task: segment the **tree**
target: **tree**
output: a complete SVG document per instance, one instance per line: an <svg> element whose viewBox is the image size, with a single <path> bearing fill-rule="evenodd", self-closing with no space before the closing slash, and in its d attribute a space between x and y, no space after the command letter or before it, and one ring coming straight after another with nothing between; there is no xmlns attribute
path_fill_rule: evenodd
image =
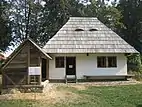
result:
<svg viewBox="0 0 142 107"><path fill-rule="evenodd" d="M121 29L122 35L123 33L123 38L129 43L133 46L140 52L142 52L142 13L141 15L142 9L142 1L140 0L120 0L120 4L119 2L118 8L121 12L123 17L122 16L121 21L124 25L125 26Z"/></svg>
<svg viewBox="0 0 142 107"><path fill-rule="evenodd" d="M43 35L41 36L43 36L42 41L44 45L59 29L65 24L65 23L69 17L68 8L68 0L45 0L45 2L44 0L45 4L42 11L41 24L41 31Z"/></svg>
<svg viewBox="0 0 142 107"><path fill-rule="evenodd" d="M80 0L68 0L68 11L70 15L71 16L75 17L88 16L85 11L85 7L87 7L81 3L80 4Z"/></svg>
<svg viewBox="0 0 142 107"><path fill-rule="evenodd" d="M142 1L140 0L120 0L120 1L117 7L118 7L119 11L121 11L122 16L121 21L123 23L124 27L120 29L121 35L122 33L122 37L130 44L134 47L141 53L142 53L142 13L141 15L142 7ZM140 70L142 66L141 60L142 56L139 54L136 55L134 54L129 57L128 58L128 65L132 65L130 64L136 65L132 68L135 69L136 71L140 71Z"/></svg>
<svg viewBox="0 0 142 107"><path fill-rule="evenodd" d="M12 40L11 31L10 22L8 17L6 13L9 11L7 11L8 3L6 1L2 0L0 3L0 52L3 51L5 51L10 44L11 40Z"/></svg>
<svg viewBox="0 0 142 107"><path fill-rule="evenodd" d="M84 10L85 16L96 17L106 25L110 28L116 32L120 32L119 29L123 27L123 23L119 20L122 18L121 12L117 9L116 5L117 6L115 1L111 3L113 4L109 5L107 4L103 1L105 0L90 0L91 4L86 6L84 6Z"/></svg>
<svg viewBox="0 0 142 107"><path fill-rule="evenodd" d="M74 15L73 10L70 9L71 6L75 4L78 5L78 1L68 0L43 0L44 4L41 3L41 0L11 0L9 1L11 4L11 14L12 18L11 19L13 23L13 27L12 32L13 30L13 36L15 37L16 41L16 42L20 42L24 40L28 37L31 37L35 41L41 46L42 46L59 30L65 23L69 17L70 16L70 12ZM75 9L74 7L73 9Z"/></svg>
<svg viewBox="0 0 142 107"><path fill-rule="evenodd" d="M40 2L37 0L9 0L9 2L11 5L11 9L10 11L11 15L11 19L10 19L12 22L12 32L14 39L14 41L18 43L28 38L29 37L30 37L36 41L36 42L40 42L40 37L42 33L43 32L39 32L40 30L40 26L41 28L40 23L41 23L40 18L42 16L41 9L42 11L42 6Z"/></svg>

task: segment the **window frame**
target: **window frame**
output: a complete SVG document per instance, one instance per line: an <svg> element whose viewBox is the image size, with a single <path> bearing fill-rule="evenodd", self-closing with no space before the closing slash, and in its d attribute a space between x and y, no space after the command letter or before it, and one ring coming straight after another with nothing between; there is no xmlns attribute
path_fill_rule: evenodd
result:
<svg viewBox="0 0 142 107"><path fill-rule="evenodd" d="M98 29L92 28L93 29L89 29L89 31L93 32L94 31L98 31Z"/></svg>
<svg viewBox="0 0 142 107"><path fill-rule="evenodd" d="M76 31L83 31L85 30L81 28L77 28L77 29L74 30Z"/></svg>
<svg viewBox="0 0 142 107"><path fill-rule="evenodd" d="M97 68L117 68L117 56L97 56L97 63ZM99 62L98 59L100 58L105 58L105 66L99 66L102 65L98 63ZM109 66L110 62L109 63L109 58L114 58L116 59L112 61L116 61L115 62L114 66ZM102 63L102 62L101 61L101 63Z"/></svg>
<svg viewBox="0 0 142 107"><path fill-rule="evenodd" d="M106 68L106 64L107 66L106 61L106 56L98 56L97 58L97 67L100 68ZM102 64L101 60L102 62L103 58L105 59L105 63L103 64ZM101 62L101 64L99 63L98 62ZM102 65L104 66L99 66ZM104 62L104 61L103 60L103 62Z"/></svg>
<svg viewBox="0 0 142 107"><path fill-rule="evenodd" d="M108 56L107 58L108 64L108 68L117 68L117 57L115 56ZM113 64L110 66L109 67L109 63L112 63L112 62L109 62L110 59L108 58L115 58L112 60L113 62ZM115 64L114 62L115 60ZM114 66L113 67L113 65L114 65Z"/></svg>
<svg viewBox="0 0 142 107"><path fill-rule="evenodd" d="M63 56L58 56L56 57L55 58L55 68L64 68L65 66L65 57ZM61 64L59 64L60 62ZM62 63L63 63L64 64L62 64Z"/></svg>

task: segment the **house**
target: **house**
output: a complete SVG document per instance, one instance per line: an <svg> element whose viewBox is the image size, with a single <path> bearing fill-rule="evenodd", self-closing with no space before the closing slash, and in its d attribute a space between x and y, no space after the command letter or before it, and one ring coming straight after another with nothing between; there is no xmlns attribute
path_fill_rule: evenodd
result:
<svg viewBox="0 0 142 107"><path fill-rule="evenodd" d="M127 75L127 60L126 55L130 53L139 53L131 46L124 40L114 32L106 26L96 18L90 17L71 17L65 25L50 39L42 49L38 46L30 39L28 39L21 44L17 49L17 51L12 53L5 63L2 68L3 80L3 84L7 84L5 85L8 86L7 80L12 82L8 84L18 84L17 81L22 81L21 84L25 80L23 84L27 86L32 85L34 79L32 78L37 78L36 81L38 85L41 85L41 81L48 79L49 81L62 80L67 82L70 78L76 80L91 78L100 79L124 79ZM19 75L19 80L12 81L11 77L17 79L17 75ZM18 72L22 72L20 73L18 74Z"/></svg>
<svg viewBox="0 0 142 107"><path fill-rule="evenodd" d="M127 61L126 54L131 53L138 53L137 51L113 31L107 27L96 18L82 17L71 17L68 21L56 34L56 35L51 38L43 48L44 51L49 54L52 58L53 59L49 61L49 79L51 80L62 79L64 80L66 75L75 75L77 80L78 79L84 79L84 76L88 77L95 76L99 79L115 78L114 79L120 78L124 78L127 74Z"/></svg>

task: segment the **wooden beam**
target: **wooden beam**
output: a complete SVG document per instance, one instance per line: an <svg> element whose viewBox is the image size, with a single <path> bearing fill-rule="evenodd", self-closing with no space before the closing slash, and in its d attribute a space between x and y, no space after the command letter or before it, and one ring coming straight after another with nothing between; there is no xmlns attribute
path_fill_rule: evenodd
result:
<svg viewBox="0 0 142 107"><path fill-rule="evenodd" d="M40 54L36 53L31 53L30 51L30 54L32 54L31 58L32 58L40 56Z"/></svg>
<svg viewBox="0 0 142 107"><path fill-rule="evenodd" d="M49 59L46 59L46 79L49 79Z"/></svg>
<svg viewBox="0 0 142 107"><path fill-rule="evenodd" d="M8 66L7 69L15 69L18 68L16 69L22 68L26 68L28 66L24 65L10 65L12 66Z"/></svg>
<svg viewBox="0 0 142 107"><path fill-rule="evenodd" d="M7 75L10 75L14 73L17 74L17 72L19 73L19 71L14 71L15 72L6 72ZM28 73L26 72L20 72L21 75L26 75Z"/></svg>
<svg viewBox="0 0 142 107"><path fill-rule="evenodd" d="M6 73L8 72L8 73L11 73L11 72L8 71L14 71L15 72L15 71L26 71L26 74L27 74L27 66L25 68L7 68L5 70ZM12 73L14 73L12 72Z"/></svg>
<svg viewBox="0 0 142 107"><path fill-rule="evenodd" d="M43 85L14 85L16 86L10 85L8 85L5 87L2 88L14 88L12 87L17 88L22 88L20 87L27 88L43 88Z"/></svg>
<svg viewBox="0 0 142 107"><path fill-rule="evenodd" d="M17 60L20 56L20 58L24 58L27 57L27 53L21 53L17 56ZM27 48L26 47L26 49L27 49Z"/></svg>
<svg viewBox="0 0 142 107"><path fill-rule="evenodd" d="M19 84L23 82L26 78L26 74L24 77L25 78L23 78L17 83Z"/></svg>
<svg viewBox="0 0 142 107"><path fill-rule="evenodd" d="M16 60L14 61L13 61L9 64L27 64L27 62L26 61L22 61L18 60L20 61Z"/></svg>
<svg viewBox="0 0 142 107"><path fill-rule="evenodd" d="M30 64L30 42L28 45L27 54L28 52L27 63L27 69L29 70ZM27 75L28 79L27 77L28 80L28 84L30 84L30 77L28 73L30 71L27 72L28 76Z"/></svg>
<svg viewBox="0 0 142 107"><path fill-rule="evenodd" d="M25 43L24 46L20 48L19 46L20 49L15 53L14 51L11 55L12 57L13 58L9 57L10 58L7 63L3 66L2 70L14 59L25 46Z"/></svg>
<svg viewBox="0 0 142 107"><path fill-rule="evenodd" d="M77 84L77 77L76 66L76 56L75 58L75 81Z"/></svg>
<svg viewBox="0 0 142 107"><path fill-rule="evenodd" d="M2 88L6 86L4 75L4 72L2 72Z"/></svg>
<svg viewBox="0 0 142 107"><path fill-rule="evenodd" d="M41 84L42 74L42 60L40 56L39 57L39 64L41 68L41 75L39 77L39 84Z"/></svg>
<svg viewBox="0 0 142 107"><path fill-rule="evenodd" d="M16 85L12 80L12 79L7 76L7 75L3 73L4 76L15 86Z"/></svg>
<svg viewBox="0 0 142 107"><path fill-rule="evenodd" d="M66 57L64 57L64 61L65 71L65 82L67 85L67 80L66 69Z"/></svg>

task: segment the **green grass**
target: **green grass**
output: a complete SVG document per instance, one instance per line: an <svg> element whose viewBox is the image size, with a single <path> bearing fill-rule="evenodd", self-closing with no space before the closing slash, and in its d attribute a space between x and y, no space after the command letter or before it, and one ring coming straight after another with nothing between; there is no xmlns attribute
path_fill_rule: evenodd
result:
<svg viewBox="0 0 142 107"><path fill-rule="evenodd" d="M142 85L140 84L138 85L120 86L106 86L108 87L102 86L98 87L92 86L85 90L78 90L74 88L62 86L59 87L58 90L67 90L72 92L80 96L80 98L76 99L76 101L71 102L65 101L61 103L47 105L47 104L40 105L40 103L39 102L29 101L16 100L10 101L0 101L0 107L142 107Z"/></svg>

